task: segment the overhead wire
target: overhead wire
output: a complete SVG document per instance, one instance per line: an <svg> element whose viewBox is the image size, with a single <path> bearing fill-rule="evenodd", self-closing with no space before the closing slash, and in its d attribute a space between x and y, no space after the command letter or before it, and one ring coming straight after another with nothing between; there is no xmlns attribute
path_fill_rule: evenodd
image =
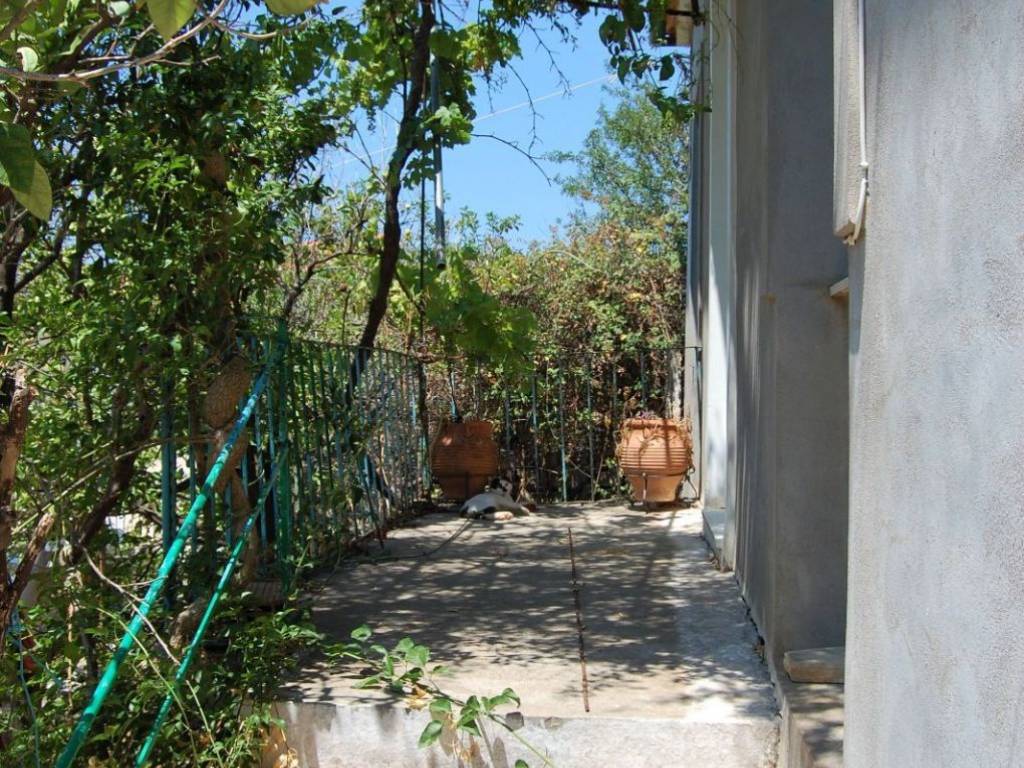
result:
<svg viewBox="0 0 1024 768"><path fill-rule="evenodd" d="M549 100L558 96L565 96L587 87L612 80L616 75L608 74L603 76L570 86L567 88L563 87L533 99L528 100L506 107L495 110L475 118L474 122L477 123L506 114ZM391 145L369 153L348 158L341 163L342 167L354 162L365 162L374 157L385 153L394 150L397 145Z"/></svg>

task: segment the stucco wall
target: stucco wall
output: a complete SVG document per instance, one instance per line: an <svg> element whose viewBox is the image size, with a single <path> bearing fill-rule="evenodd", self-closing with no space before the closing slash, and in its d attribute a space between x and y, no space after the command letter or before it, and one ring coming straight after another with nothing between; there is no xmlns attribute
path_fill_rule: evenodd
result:
<svg viewBox="0 0 1024 768"><path fill-rule="evenodd" d="M736 145L737 191L735 300L736 378L736 467L737 576L770 651L776 658L786 650L842 643L845 622L848 428L847 307L829 296L829 286L846 274L846 250L831 233L832 145L832 8L819 0L780 0L769 2L739 1L734 30L738 66Z"/></svg>
<svg viewBox="0 0 1024 768"><path fill-rule="evenodd" d="M850 593L846 684L846 765L850 768L893 766L1024 766L1024 266L1024 4L1017 0L975 3L946 0L867 1L867 44L871 194L863 259L854 258L852 288L855 313L851 454Z"/></svg>
<svg viewBox="0 0 1024 768"><path fill-rule="evenodd" d="M695 444L694 467L682 489L683 496L702 499L704 494L703 471L704 459L703 452L704 372L703 359L705 303L704 298L706 240L706 207L704 199L707 165L705 156L701 149L706 140L705 118L698 115L690 125L690 203L686 261L686 282L684 374L684 414L690 418ZM696 101L703 102L706 98L703 56L694 55L695 95ZM704 31L700 26L693 31L693 50L703 50Z"/></svg>

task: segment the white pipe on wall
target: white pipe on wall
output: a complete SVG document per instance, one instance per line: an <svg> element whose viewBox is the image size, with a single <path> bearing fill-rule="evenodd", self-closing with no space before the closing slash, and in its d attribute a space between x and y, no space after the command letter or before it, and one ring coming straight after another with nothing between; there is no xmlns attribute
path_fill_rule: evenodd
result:
<svg viewBox="0 0 1024 768"><path fill-rule="evenodd" d="M851 245L856 243L860 236L862 230L866 212L866 201L868 193L868 164L866 142L866 100L865 77L865 6L866 0L858 0L858 48L859 132L861 180L857 207L854 219L854 229L845 242Z"/></svg>

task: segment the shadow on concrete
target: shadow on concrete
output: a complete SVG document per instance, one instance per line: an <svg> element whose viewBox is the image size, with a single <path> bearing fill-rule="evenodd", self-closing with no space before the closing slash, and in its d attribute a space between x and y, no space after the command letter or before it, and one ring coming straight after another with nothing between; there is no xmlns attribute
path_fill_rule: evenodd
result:
<svg viewBox="0 0 1024 768"><path fill-rule="evenodd" d="M314 620L323 632L342 641L356 625L368 623L381 643L392 644L406 635L431 648L434 660L452 666L454 674L441 685L456 695L493 694L510 685L522 696L524 713L538 716L673 718L720 721L775 717L775 703L765 668L755 650L756 637L731 577L716 570L701 536L700 512L677 508L648 512L602 503L548 506L535 515L503 523L469 522L451 515L432 514L395 533L382 557L349 562L314 585ZM283 694L307 702L381 704L380 694L351 688L360 670L331 668L313 660ZM576 616L571 586L568 531L572 528L582 600L590 711L584 711Z"/></svg>

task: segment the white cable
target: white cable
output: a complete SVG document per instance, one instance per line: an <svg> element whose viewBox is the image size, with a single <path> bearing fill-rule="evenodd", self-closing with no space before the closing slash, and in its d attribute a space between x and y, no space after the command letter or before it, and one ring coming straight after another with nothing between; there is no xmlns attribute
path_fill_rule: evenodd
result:
<svg viewBox="0 0 1024 768"><path fill-rule="evenodd" d="M521 109L556 97L570 94L580 89L611 80L616 75L611 74L573 85L568 88L561 88L534 99L521 102L514 105L496 110L476 118L474 124L481 122L485 120ZM371 158L393 150L398 145L392 145L362 156L356 156L348 158L341 163L342 167L352 162L365 161Z"/></svg>
<svg viewBox="0 0 1024 768"><path fill-rule="evenodd" d="M560 95L567 95L585 87L611 80L616 75L610 74L604 76L570 86L569 88L562 88L532 100L528 100L517 104L488 113L476 119L476 123L487 119L520 109L540 102L545 101Z"/></svg>
<svg viewBox="0 0 1024 768"><path fill-rule="evenodd" d="M858 60L859 108L859 132L861 180L857 206L854 218L854 229L845 241L849 245L855 244L859 238L862 230L866 211L866 202L868 190L868 163L866 141L866 103L865 80L865 0L858 0L858 41L859 47Z"/></svg>

